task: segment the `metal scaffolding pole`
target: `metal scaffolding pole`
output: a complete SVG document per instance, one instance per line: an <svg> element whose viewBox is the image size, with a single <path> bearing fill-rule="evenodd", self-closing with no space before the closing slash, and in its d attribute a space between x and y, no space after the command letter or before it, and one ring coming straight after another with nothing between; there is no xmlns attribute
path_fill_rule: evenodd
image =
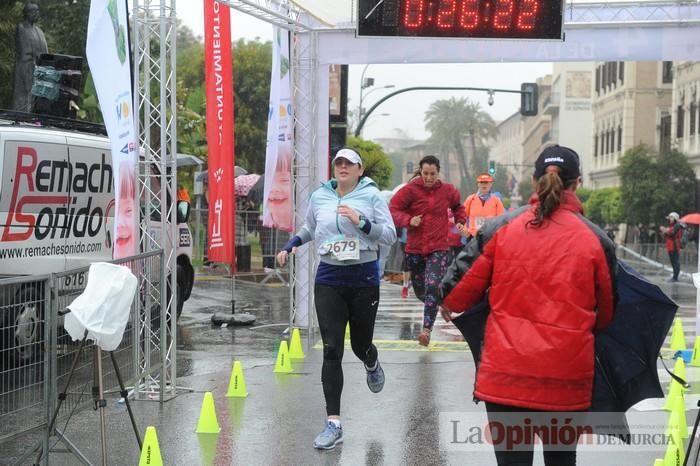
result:
<svg viewBox="0 0 700 466"><path fill-rule="evenodd" d="M142 349L139 372L140 383L136 391L138 397L157 392L161 401L175 395L176 379L176 321L175 317L176 263L176 127L176 19L175 0L134 0L133 14L134 34L134 80L137 89L134 96L137 115L140 151L139 162L139 196L145 204L145 216L141 223L140 245L143 251L163 249L161 280L159 288L146 290L146 298L160 304L159 316L150 315L151 306L146 306L146 313L141 317L139 333Z"/></svg>

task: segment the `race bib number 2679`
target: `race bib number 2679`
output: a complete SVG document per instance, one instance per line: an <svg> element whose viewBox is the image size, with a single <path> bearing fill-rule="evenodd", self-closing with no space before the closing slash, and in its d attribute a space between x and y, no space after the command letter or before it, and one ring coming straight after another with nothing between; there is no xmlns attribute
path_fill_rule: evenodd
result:
<svg viewBox="0 0 700 466"><path fill-rule="evenodd" d="M358 238L352 237L347 237L342 234L327 241L325 245L328 249L329 253L337 260L341 261L350 260L358 260L360 257L360 243Z"/></svg>

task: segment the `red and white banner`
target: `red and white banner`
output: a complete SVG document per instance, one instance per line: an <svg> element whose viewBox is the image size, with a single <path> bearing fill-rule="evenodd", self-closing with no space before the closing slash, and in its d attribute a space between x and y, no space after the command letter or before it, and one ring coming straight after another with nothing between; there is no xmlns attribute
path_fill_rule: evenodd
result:
<svg viewBox="0 0 700 466"><path fill-rule="evenodd" d="M235 232L234 159L233 86L230 17L230 9L214 0L204 0L205 45L206 112L208 152L208 202L209 206L208 225L208 259L213 262L220 262L230 264L235 268Z"/></svg>
<svg viewBox="0 0 700 466"><path fill-rule="evenodd" d="M129 45L127 39L127 14L125 2L109 2L105 0L91 0L86 47L86 55L95 86L105 125L110 141L112 156L113 177L115 189L115 206L113 258L120 258L135 255L137 251L138 239L139 211L137 202L136 163L136 155L138 151L138 140L134 122Z"/></svg>

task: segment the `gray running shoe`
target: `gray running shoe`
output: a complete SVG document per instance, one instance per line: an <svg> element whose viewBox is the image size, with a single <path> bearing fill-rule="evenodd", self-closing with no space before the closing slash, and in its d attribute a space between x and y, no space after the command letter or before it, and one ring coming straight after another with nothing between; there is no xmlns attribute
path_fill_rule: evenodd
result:
<svg viewBox="0 0 700 466"><path fill-rule="evenodd" d="M370 390L374 393L379 393L383 388L385 381L385 377L384 372L378 360L377 363L377 367L373 370L367 370L367 384Z"/></svg>
<svg viewBox="0 0 700 466"><path fill-rule="evenodd" d="M343 442L343 435L342 426L337 426L332 422L328 421L325 428L316 438L313 445L317 449L328 450L332 449L339 444Z"/></svg>

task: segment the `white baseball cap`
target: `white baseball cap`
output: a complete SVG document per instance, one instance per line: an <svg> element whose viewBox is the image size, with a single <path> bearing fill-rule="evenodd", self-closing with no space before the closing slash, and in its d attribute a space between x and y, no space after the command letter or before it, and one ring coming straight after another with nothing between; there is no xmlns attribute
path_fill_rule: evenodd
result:
<svg viewBox="0 0 700 466"><path fill-rule="evenodd" d="M358 164L361 168L362 164L362 160L359 154L355 151L351 149L347 148L343 148L338 151L332 161L334 163L338 158L343 158L354 164Z"/></svg>
<svg viewBox="0 0 700 466"><path fill-rule="evenodd" d="M681 218L677 212L670 212L667 216L667 218L671 219L671 218L677 221Z"/></svg>

